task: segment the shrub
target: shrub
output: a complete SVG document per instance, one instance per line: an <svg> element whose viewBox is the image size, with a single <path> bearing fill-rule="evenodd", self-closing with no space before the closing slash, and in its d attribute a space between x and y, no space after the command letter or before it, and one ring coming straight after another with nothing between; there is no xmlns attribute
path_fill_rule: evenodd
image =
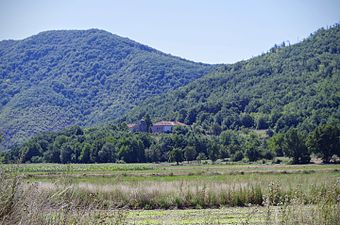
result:
<svg viewBox="0 0 340 225"><path fill-rule="evenodd" d="M233 156L232 154L231 161L237 162L235 161L241 161L244 157L243 153L240 151L236 152Z"/></svg>

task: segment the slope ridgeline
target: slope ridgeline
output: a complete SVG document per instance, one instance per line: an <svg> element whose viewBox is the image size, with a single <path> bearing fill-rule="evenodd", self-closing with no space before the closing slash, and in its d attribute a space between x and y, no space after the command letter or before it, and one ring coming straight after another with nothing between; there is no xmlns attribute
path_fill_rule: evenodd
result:
<svg viewBox="0 0 340 225"><path fill-rule="evenodd" d="M134 106L151 97L180 87L198 78L212 70L213 66L200 63L196 63L166 54L128 39L100 30L92 29L90 30L46 31L23 40L16 41L10 40L0 42L0 128L5 140L5 144L17 143L44 131L57 130L75 124L84 126L102 123L119 117Z"/></svg>
<svg viewBox="0 0 340 225"><path fill-rule="evenodd" d="M156 120L161 119L177 120L189 124L195 124L200 126L209 133L218 134L221 130L247 128L266 129L270 128L278 132L285 131L290 128L295 127L308 132L312 131L318 124L332 123L340 126L340 26L338 24L328 29L320 29L302 42L294 45L285 46L285 44L275 46L267 53L248 60L225 66L217 72L200 78L181 88L148 100L127 114L124 119L128 121L134 121L148 114Z"/></svg>

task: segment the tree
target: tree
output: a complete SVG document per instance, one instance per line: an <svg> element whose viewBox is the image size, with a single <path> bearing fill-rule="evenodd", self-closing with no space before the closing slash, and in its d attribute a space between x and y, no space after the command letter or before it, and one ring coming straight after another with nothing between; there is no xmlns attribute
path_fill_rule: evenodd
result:
<svg viewBox="0 0 340 225"><path fill-rule="evenodd" d="M243 126L249 128L254 126L254 121L252 117L248 114L244 114L241 118L241 122Z"/></svg>
<svg viewBox="0 0 340 225"><path fill-rule="evenodd" d="M200 152L196 158L196 161L197 159L198 163L201 163L202 160L206 160L207 159L206 155L202 152Z"/></svg>
<svg viewBox="0 0 340 225"><path fill-rule="evenodd" d="M219 149L219 145L217 143L213 142L211 144L210 142L210 147L208 149L208 154L210 161L211 159L213 163L214 162L219 158L220 154Z"/></svg>
<svg viewBox="0 0 340 225"><path fill-rule="evenodd" d="M26 162L31 160L32 157L36 156L40 156L42 151L40 145L36 144L38 143L32 142L34 143L30 143L22 148L21 153L22 151L22 162Z"/></svg>
<svg viewBox="0 0 340 225"><path fill-rule="evenodd" d="M43 153L43 156L44 162L51 163L60 163L60 148L54 148L56 147L52 144L50 145L49 146L47 151Z"/></svg>
<svg viewBox="0 0 340 225"><path fill-rule="evenodd" d="M257 119L256 124L256 129L260 130L263 129L267 129L268 127L268 118L264 117L265 116L261 116Z"/></svg>
<svg viewBox="0 0 340 225"><path fill-rule="evenodd" d="M127 163L145 162L145 155L144 146L141 140L135 137L130 137L128 138L120 138L119 141L118 157L123 160Z"/></svg>
<svg viewBox="0 0 340 225"><path fill-rule="evenodd" d="M89 143L85 143L82 148L81 153L79 159L80 162L83 163L90 163L91 146Z"/></svg>
<svg viewBox="0 0 340 225"><path fill-rule="evenodd" d="M301 135L298 133L297 129L293 128L294 129L291 129L285 134L284 139L283 147L285 154L289 157L293 158L293 164L298 164L309 163L310 161L310 154L305 144L305 142Z"/></svg>
<svg viewBox="0 0 340 225"><path fill-rule="evenodd" d="M310 151L320 155L324 163L329 163L333 155L335 155L340 156L340 129L335 126L327 124L326 125L322 125L316 128L309 136L307 141L307 145Z"/></svg>
<svg viewBox="0 0 340 225"><path fill-rule="evenodd" d="M191 161L195 159L197 154L197 153L194 146L187 146L186 148L185 146L184 152L184 156L187 161Z"/></svg>
<svg viewBox="0 0 340 225"><path fill-rule="evenodd" d="M190 130L189 129L187 126L175 126L172 131L173 134L182 135L187 135L185 134L189 133Z"/></svg>
<svg viewBox="0 0 340 225"><path fill-rule="evenodd" d="M253 145L252 145L249 143L248 143L245 145L246 149L246 155L249 160L249 161L253 162L259 159L260 157L260 153L257 147Z"/></svg>
<svg viewBox="0 0 340 225"><path fill-rule="evenodd" d="M72 159L72 152L73 154L72 145L71 147L70 143L65 143L61 146L60 153L60 159L61 163L65 164L67 163L71 163Z"/></svg>
<svg viewBox="0 0 340 225"><path fill-rule="evenodd" d="M215 135L220 135L222 131L222 129L220 125L215 123L215 124L212 125L212 134Z"/></svg>
<svg viewBox="0 0 340 225"><path fill-rule="evenodd" d="M151 129L153 125L150 117L149 114L146 114L145 118L144 119L144 120L146 124L146 129L148 133L151 133L152 131L152 129Z"/></svg>
<svg viewBox="0 0 340 225"><path fill-rule="evenodd" d="M176 162L177 166L178 165L180 164L178 163L183 161L183 153L181 149L177 148L173 148L169 153L169 158L167 159L171 162L177 161Z"/></svg>
<svg viewBox="0 0 340 225"><path fill-rule="evenodd" d="M168 160L168 154L173 148L173 141L171 137L169 136L162 136L159 141L158 143L160 152L161 153L160 158L161 156L161 161L165 161Z"/></svg>
<svg viewBox="0 0 340 225"><path fill-rule="evenodd" d="M221 145L220 154L220 158L225 159L223 158L228 158L230 157L229 146L225 146Z"/></svg>
<svg viewBox="0 0 340 225"><path fill-rule="evenodd" d="M232 161L236 162L237 161L241 161L244 157L243 153L241 152L243 151L236 151L238 152L234 152L236 153L232 155L231 160Z"/></svg>
<svg viewBox="0 0 340 225"><path fill-rule="evenodd" d="M258 136L254 133L250 133L249 138L248 136L247 140L243 146L243 147L245 150L246 155L249 160L250 161L254 161L258 160L261 156L260 151L261 142Z"/></svg>
<svg viewBox="0 0 340 225"><path fill-rule="evenodd" d="M272 151L268 150L263 153L263 157L268 160L270 160L274 159L275 155Z"/></svg>
<svg viewBox="0 0 340 225"><path fill-rule="evenodd" d="M296 125L300 122L300 118L295 114L285 114L279 119L278 119L276 127L276 131L279 132L277 131L287 130L292 127L296 127Z"/></svg>
<svg viewBox="0 0 340 225"><path fill-rule="evenodd" d="M184 123L191 125L196 121L197 113L196 109L190 109L189 112L188 112L186 117L184 121L186 122Z"/></svg>
<svg viewBox="0 0 340 225"><path fill-rule="evenodd" d="M145 150L145 155L148 162L160 162L161 160L161 153L159 145L154 144L149 147L149 148Z"/></svg>
<svg viewBox="0 0 340 225"><path fill-rule="evenodd" d="M115 154L115 147L112 143L108 142L106 142L102 147L102 148L98 153L98 155L100 162L104 163L111 162L115 162L116 159Z"/></svg>
<svg viewBox="0 0 340 225"><path fill-rule="evenodd" d="M284 138L284 134L282 133L277 133L269 139L268 140L267 145L268 143L268 148L273 152L275 152L277 156L283 156L284 154L283 148Z"/></svg>

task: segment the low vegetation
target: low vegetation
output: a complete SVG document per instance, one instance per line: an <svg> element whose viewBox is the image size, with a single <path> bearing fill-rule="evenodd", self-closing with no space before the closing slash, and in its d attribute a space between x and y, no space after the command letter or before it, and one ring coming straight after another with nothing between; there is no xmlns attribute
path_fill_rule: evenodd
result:
<svg viewBox="0 0 340 225"><path fill-rule="evenodd" d="M113 164L91 165L60 165L64 171L61 175L58 169L53 170L59 177L47 176L38 176L46 174L44 168L52 168L59 165L39 164L33 165L1 165L0 224L89 224L93 223L116 224L164 224L163 220L169 217L168 225L177 217L178 224L223 224L227 223L244 224L250 223L269 224L337 224L340 220L338 213L340 204L339 165L310 165L306 166L272 165L199 165L179 166L146 164L140 171L141 165L117 165ZM210 174L199 173L203 170L211 170ZM109 173L113 176L101 177L105 172ZM165 170L173 173L156 174ZM285 168L287 173L279 173ZM261 171L271 171L271 173L261 173ZM191 172L184 175L183 171ZM33 169L40 168L40 172ZM215 171L222 171L218 175Z"/></svg>

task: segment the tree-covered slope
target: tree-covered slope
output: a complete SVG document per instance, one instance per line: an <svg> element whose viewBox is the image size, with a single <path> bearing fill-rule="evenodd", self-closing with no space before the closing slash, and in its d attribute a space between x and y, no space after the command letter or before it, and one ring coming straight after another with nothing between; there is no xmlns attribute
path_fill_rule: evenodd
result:
<svg viewBox="0 0 340 225"><path fill-rule="evenodd" d="M212 70L212 66L188 61L180 58L165 54L146 46L101 30L92 29L83 31L49 31L18 41L0 41L0 128L7 143L11 142L18 142L43 131L60 129L73 124L86 125L94 124L114 119L148 98L182 86Z"/></svg>
<svg viewBox="0 0 340 225"><path fill-rule="evenodd" d="M292 127L296 127L306 131L311 131L319 124L334 123L340 126L340 25L336 25L329 29L320 29L302 42L291 46L275 46L267 53L257 57L231 65L226 65L221 71L200 78L183 87L169 93L152 98L133 110L125 117L132 122L147 113L153 118L168 119L175 119L190 124L195 123L202 126L207 132L216 133L226 129L237 129L244 127L263 129L271 128L277 131L284 131Z"/></svg>

